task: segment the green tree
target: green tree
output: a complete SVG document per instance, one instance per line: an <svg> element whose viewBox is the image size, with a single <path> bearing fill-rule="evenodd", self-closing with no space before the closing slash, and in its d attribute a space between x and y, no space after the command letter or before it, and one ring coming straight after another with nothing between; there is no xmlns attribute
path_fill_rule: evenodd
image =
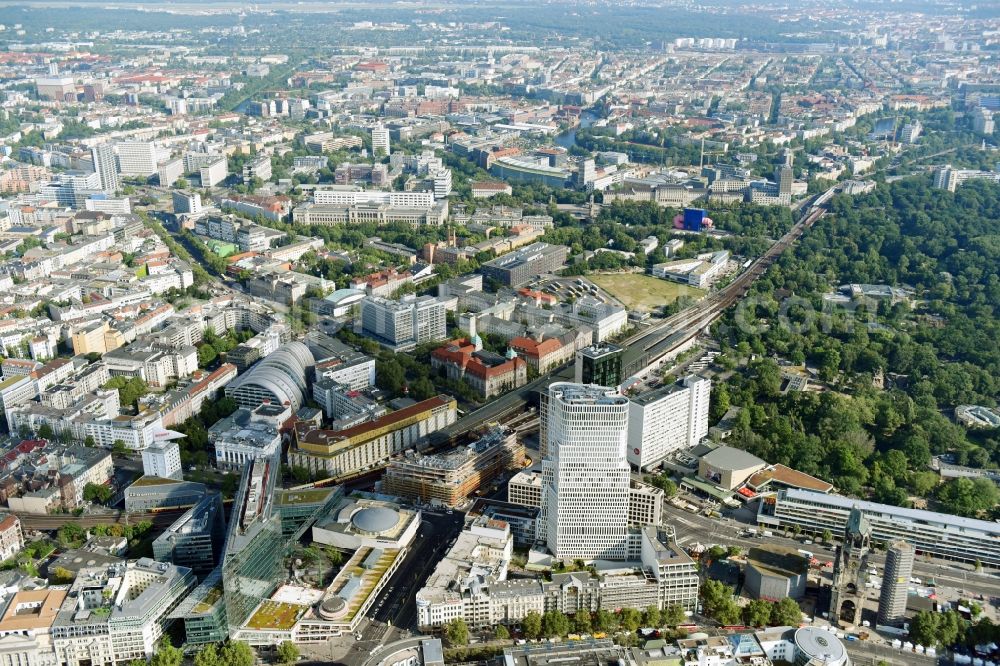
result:
<svg viewBox="0 0 1000 666"><path fill-rule="evenodd" d="M821 537L824 543L828 544L832 541L833 535L831 530L827 528L823 530Z"/></svg>
<svg viewBox="0 0 1000 666"><path fill-rule="evenodd" d="M40 439L51 440L54 438L54 433L52 428L49 424L45 423L39 427L37 431L37 435Z"/></svg>
<svg viewBox="0 0 1000 666"><path fill-rule="evenodd" d="M594 615L592 625L593 623L593 629L598 632L605 632L612 631L617 625L614 615L610 612L604 609L599 609Z"/></svg>
<svg viewBox="0 0 1000 666"><path fill-rule="evenodd" d="M523 632L526 638L534 640L541 637L542 633L542 617L536 611L530 611L523 619L521 623Z"/></svg>
<svg viewBox="0 0 1000 666"><path fill-rule="evenodd" d="M641 625L642 619L642 615L637 609L629 608L624 608L618 613L619 617L619 625L628 632L635 632Z"/></svg>
<svg viewBox="0 0 1000 666"><path fill-rule="evenodd" d="M798 626L802 621L802 612L797 602L789 597L785 597L771 607L771 623L776 626Z"/></svg>
<svg viewBox="0 0 1000 666"><path fill-rule="evenodd" d="M65 523L57 532L57 539L62 546L67 547L74 547L83 543L85 535L84 531L77 523Z"/></svg>
<svg viewBox="0 0 1000 666"><path fill-rule="evenodd" d="M446 625L445 632L445 637L447 642L451 647L468 645L469 635L468 627L463 618L455 618Z"/></svg>
<svg viewBox="0 0 1000 666"><path fill-rule="evenodd" d="M157 650L149 661L150 666L180 666L183 660L183 654L180 649L173 646L168 638L165 637L161 642Z"/></svg>
<svg viewBox="0 0 1000 666"><path fill-rule="evenodd" d="M548 637L559 637L564 636L570 632L570 620L564 613L552 610L543 614L542 619L542 630L544 635Z"/></svg>
<svg viewBox="0 0 1000 666"><path fill-rule="evenodd" d="M210 643L206 645L195 655L193 660L194 666L220 666L221 662L217 648L215 643Z"/></svg>
<svg viewBox="0 0 1000 666"><path fill-rule="evenodd" d="M666 626L675 627L687 621L687 617L684 608L677 604L671 604L664 609L661 614L661 623Z"/></svg>
<svg viewBox="0 0 1000 666"><path fill-rule="evenodd" d="M959 478L948 481L940 486L937 493L937 498L946 512L969 517L975 517L986 511L994 508L1000 500L1000 490L993 481L982 477L977 479Z"/></svg>
<svg viewBox="0 0 1000 666"><path fill-rule="evenodd" d="M733 591L731 587L727 586L719 581L710 579L704 582L699 591L702 601L703 610L705 615L727 625L734 624L740 619L740 609L733 599Z"/></svg>
<svg viewBox="0 0 1000 666"><path fill-rule="evenodd" d="M578 633L590 633L592 630L592 622L591 613L584 609L580 609L574 614L573 621L573 628Z"/></svg>
<svg viewBox="0 0 1000 666"><path fill-rule="evenodd" d="M755 627L765 627L770 621L772 613L772 604L766 600L758 599L753 599L744 607L743 612L744 621L747 625Z"/></svg>
<svg viewBox="0 0 1000 666"><path fill-rule="evenodd" d="M510 633L508 629L505 625L500 624L495 626L494 631L494 635L496 639L501 640L506 640L510 639Z"/></svg>
<svg viewBox="0 0 1000 666"><path fill-rule="evenodd" d="M292 664L298 661L300 654L298 647L292 641L283 641L278 647L276 652L278 660L280 664Z"/></svg>
<svg viewBox="0 0 1000 666"><path fill-rule="evenodd" d="M95 502L105 504L110 501L113 495L113 491L107 485L101 484L87 483L84 488L83 497L86 501Z"/></svg>
<svg viewBox="0 0 1000 666"><path fill-rule="evenodd" d="M92 448L96 446L96 441L92 435L87 435L84 440L84 446Z"/></svg>
<svg viewBox="0 0 1000 666"><path fill-rule="evenodd" d="M222 649L220 655L220 660L221 666L254 666L256 661L256 657L251 647L246 643L242 641L229 641Z"/></svg>
<svg viewBox="0 0 1000 666"><path fill-rule="evenodd" d="M49 577L52 584L69 584L75 579L75 575L69 570L63 567L56 566L51 570Z"/></svg>
<svg viewBox="0 0 1000 666"><path fill-rule="evenodd" d="M198 348L197 354L199 367L205 368L218 357L218 353L212 345L208 344L201 344Z"/></svg>
<svg viewBox="0 0 1000 666"><path fill-rule="evenodd" d="M662 620L660 610L655 606L651 605L644 610L642 622L645 627L657 628L661 626Z"/></svg>

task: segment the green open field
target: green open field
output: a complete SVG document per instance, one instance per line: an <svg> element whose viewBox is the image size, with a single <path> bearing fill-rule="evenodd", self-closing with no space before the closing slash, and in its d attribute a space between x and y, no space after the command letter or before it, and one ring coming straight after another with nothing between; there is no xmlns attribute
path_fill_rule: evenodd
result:
<svg viewBox="0 0 1000 666"><path fill-rule="evenodd" d="M629 309L651 311L669 304L683 296L689 296L697 301L707 293L701 289L637 273L620 273L618 274L597 274L585 276L590 280L619 300Z"/></svg>

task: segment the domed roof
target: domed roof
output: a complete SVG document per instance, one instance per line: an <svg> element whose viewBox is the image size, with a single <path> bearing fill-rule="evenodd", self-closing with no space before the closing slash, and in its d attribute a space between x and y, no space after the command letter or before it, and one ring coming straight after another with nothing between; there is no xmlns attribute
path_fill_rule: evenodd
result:
<svg viewBox="0 0 1000 666"><path fill-rule="evenodd" d="M794 634L794 641L798 649L808 657L814 659L816 664L821 664L825 666L842 666L848 663L846 651L843 645L834 633L822 630L816 627L803 627L796 630Z"/></svg>
<svg viewBox="0 0 1000 666"><path fill-rule="evenodd" d="M369 507L361 510L354 514L351 519L354 526L360 530L371 533L381 533L390 530L397 525L400 519L398 512L390 508L384 507Z"/></svg>

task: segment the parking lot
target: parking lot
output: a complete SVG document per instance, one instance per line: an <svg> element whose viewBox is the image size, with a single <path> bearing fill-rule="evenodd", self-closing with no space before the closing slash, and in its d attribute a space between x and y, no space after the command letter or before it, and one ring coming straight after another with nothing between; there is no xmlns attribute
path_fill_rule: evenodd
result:
<svg viewBox="0 0 1000 666"><path fill-rule="evenodd" d="M540 277L524 286L540 291L555 298L561 302L571 302L582 297L587 296L594 298L604 303L622 305L619 301L585 277L561 277L548 275Z"/></svg>

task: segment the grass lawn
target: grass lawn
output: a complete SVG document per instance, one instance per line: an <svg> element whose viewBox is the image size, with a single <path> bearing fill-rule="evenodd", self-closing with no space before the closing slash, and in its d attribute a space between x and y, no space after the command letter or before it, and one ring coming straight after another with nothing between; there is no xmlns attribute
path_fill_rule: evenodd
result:
<svg viewBox="0 0 1000 666"><path fill-rule="evenodd" d="M683 296L689 296L697 301L706 294L705 290L637 273L617 273L615 274L593 274L585 277L590 280L619 300L629 309L651 311L673 302Z"/></svg>

